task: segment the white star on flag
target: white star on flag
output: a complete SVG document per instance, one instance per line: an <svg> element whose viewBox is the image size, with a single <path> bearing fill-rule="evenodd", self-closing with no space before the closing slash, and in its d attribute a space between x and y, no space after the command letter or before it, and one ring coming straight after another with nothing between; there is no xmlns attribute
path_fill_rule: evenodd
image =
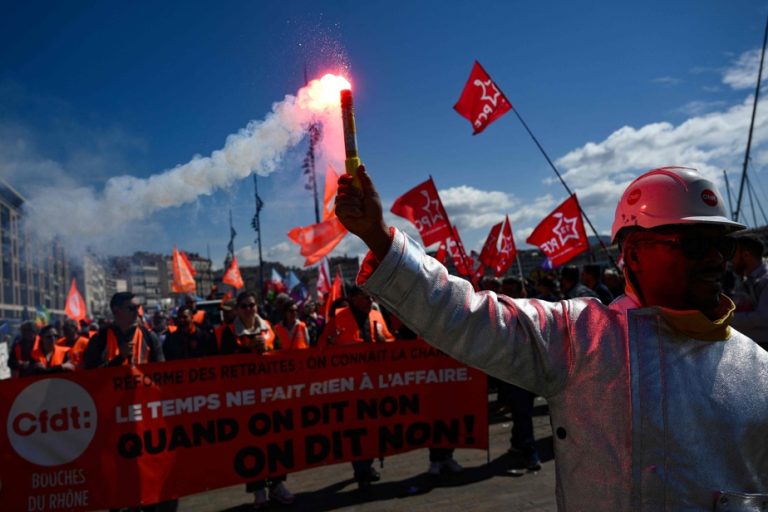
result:
<svg viewBox="0 0 768 512"><path fill-rule="evenodd" d="M580 238L576 228L578 220L578 217L565 217L563 213L558 212L553 215L558 218L558 222L552 231L558 236L561 245L564 245L567 240L572 239L579 240Z"/></svg>

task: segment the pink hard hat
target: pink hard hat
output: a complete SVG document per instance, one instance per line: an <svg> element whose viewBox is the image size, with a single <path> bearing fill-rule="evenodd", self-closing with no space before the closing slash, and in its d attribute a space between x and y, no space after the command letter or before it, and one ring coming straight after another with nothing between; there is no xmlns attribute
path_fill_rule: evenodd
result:
<svg viewBox="0 0 768 512"><path fill-rule="evenodd" d="M746 228L741 224L728 219L723 199L712 182L704 177L695 169L680 167L665 167L649 171L634 180L625 190L617 206L611 234L615 243L620 233L628 228L638 227L646 229L668 225L683 224L715 224L725 226L729 232Z"/></svg>

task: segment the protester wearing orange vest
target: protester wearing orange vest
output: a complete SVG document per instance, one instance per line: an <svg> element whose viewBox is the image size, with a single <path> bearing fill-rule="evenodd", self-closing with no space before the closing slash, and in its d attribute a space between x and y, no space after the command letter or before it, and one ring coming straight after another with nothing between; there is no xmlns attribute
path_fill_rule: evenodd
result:
<svg viewBox="0 0 768 512"><path fill-rule="evenodd" d="M84 367L88 369L111 366L145 364L149 362L160 362L165 361L164 355L157 337L154 333L138 323L139 304L134 294L130 292L118 292L111 297L110 306L114 319L112 324L102 329L90 341L84 354Z"/></svg>
<svg viewBox="0 0 768 512"><path fill-rule="evenodd" d="M69 347L57 345L56 342L58 334L55 328L51 325L46 325L40 332L30 353L30 364L20 371L20 376L30 376L74 370L74 366L69 360Z"/></svg>
<svg viewBox="0 0 768 512"><path fill-rule="evenodd" d="M335 320L336 311L349 307L349 302L346 297L341 297L336 299L329 305L327 321L324 326L318 338L317 345L318 348L324 348L330 345L334 345L336 333Z"/></svg>
<svg viewBox="0 0 768 512"><path fill-rule="evenodd" d="M350 307L335 309L335 318L325 327L334 331L328 334L328 345L348 345L358 343L379 343L395 341L394 337L390 332L379 310L373 308L373 301L359 286L352 286L349 290L346 297ZM372 483L380 480L380 475L373 466L373 459L365 459L352 462L354 477L360 489L366 491L370 489Z"/></svg>
<svg viewBox="0 0 768 512"><path fill-rule="evenodd" d="M198 326L202 328L207 328L207 319L205 310L198 310L196 306L197 299L194 294L187 294L184 299L184 305L189 308L192 312L192 318L194 323Z"/></svg>
<svg viewBox="0 0 768 512"><path fill-rule="evenodd" d="M82 368L83 362L83 355L90 339L84 336L81 336L78 330L78 324L74 320L68 319L62 325L63 336L56 341L56 345L64 346L70 348L69 359L75 368Z"/></svg>
<svg viewBox="0 0 768 512"><path fill-rule="evenodd" d="M335 316L335 333L333 344L341 345L366 342L367 343L379 343L395 341L395 337L391 334L380 311L373 308L373 301L359 286L353 286L348 292L347 297L351 307L338 309Z"/></svg>
<svg viewBox="0 0 768 512"><path fill-rule="evenodd" d="M7 363L12 372L12 376L19 377L23 371L32 364L31 355L33 349L37 344L37 328L33 321L26 321L20 325L20 334L11 347Z"/></svg>
<svg viewBox="0 0 768 512"><path fill-rule="evenodd" d="M296 303L292 301L284 306L282 321L274 326L277 344L281 350L305 349L309 348L309 334L306 324L302 321L298 320L298 307Z"/></svg>
<svg viewBox="0 0 768 512"><path fill-rule="evenodd" d="M210 336L196 325L192 319L192 310L186 306L182 306L177 310L176 320L177 330L168 335L163 346L164 355L167 361L209 356L216 353L216 349Z"/></svg>
<svg viewBox="0 0 768 512"><path fill-rule="evenodd" d="M258 313L258 303L255 293L248 291L243 291L236 298L236 316L232 324L226 324L216 331L217 345L219 354L250 353L264 354L275 349L275 334L269 322L261 317ZM254 510L265 508L268 504L267 489L269 486L269 500L285 505L293 504L295 496L285 486L286 475L280 475L264 480L246 483L246 492L254 494Z"/></svg>

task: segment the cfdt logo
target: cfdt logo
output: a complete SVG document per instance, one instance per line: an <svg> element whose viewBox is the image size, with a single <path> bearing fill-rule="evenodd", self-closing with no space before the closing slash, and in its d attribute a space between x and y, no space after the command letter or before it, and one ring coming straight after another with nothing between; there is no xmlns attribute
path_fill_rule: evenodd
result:
<svg viewBox="0 0 768 512"><path fill-rule="evenodd" d="M78 384L67 380L54 378L39 381L30 385L21 392L14 401L7 422L7 431L10 442L17 454L28 461L41 466L53 466L68 463L82 454L91 442L97 426L97 414L94 402L88 392Z"/></svg>

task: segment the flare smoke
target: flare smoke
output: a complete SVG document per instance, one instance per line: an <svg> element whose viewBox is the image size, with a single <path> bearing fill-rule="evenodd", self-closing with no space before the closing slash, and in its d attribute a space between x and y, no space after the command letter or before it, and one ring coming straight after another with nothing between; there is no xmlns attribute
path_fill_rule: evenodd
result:
<svg viewBox="0 0 768 512"><path fill-rule="evenodd" d="M143 220L160 210L193 202L203 195L209 195L220 189L225 189L254 172L264 177L277 170L285 153L302 140L311 121L321 121L324 125L324 136L321 142L321 153L327 159L338 162L342 161L340 112L338 103L324 101L323 83L314 79L295 96L287 95L283 101L274 104L272 110L263 120L251 122L237 133L227 137L224 147L205 157L195 156L188 162L145 179L123 176L111 178L100 193L90 186L68 191L57 188L44 188L31 195L27 204L28 222L35 234L45 239L58 236L88 244L104 236L113 236L128 224Z"/></svg>

